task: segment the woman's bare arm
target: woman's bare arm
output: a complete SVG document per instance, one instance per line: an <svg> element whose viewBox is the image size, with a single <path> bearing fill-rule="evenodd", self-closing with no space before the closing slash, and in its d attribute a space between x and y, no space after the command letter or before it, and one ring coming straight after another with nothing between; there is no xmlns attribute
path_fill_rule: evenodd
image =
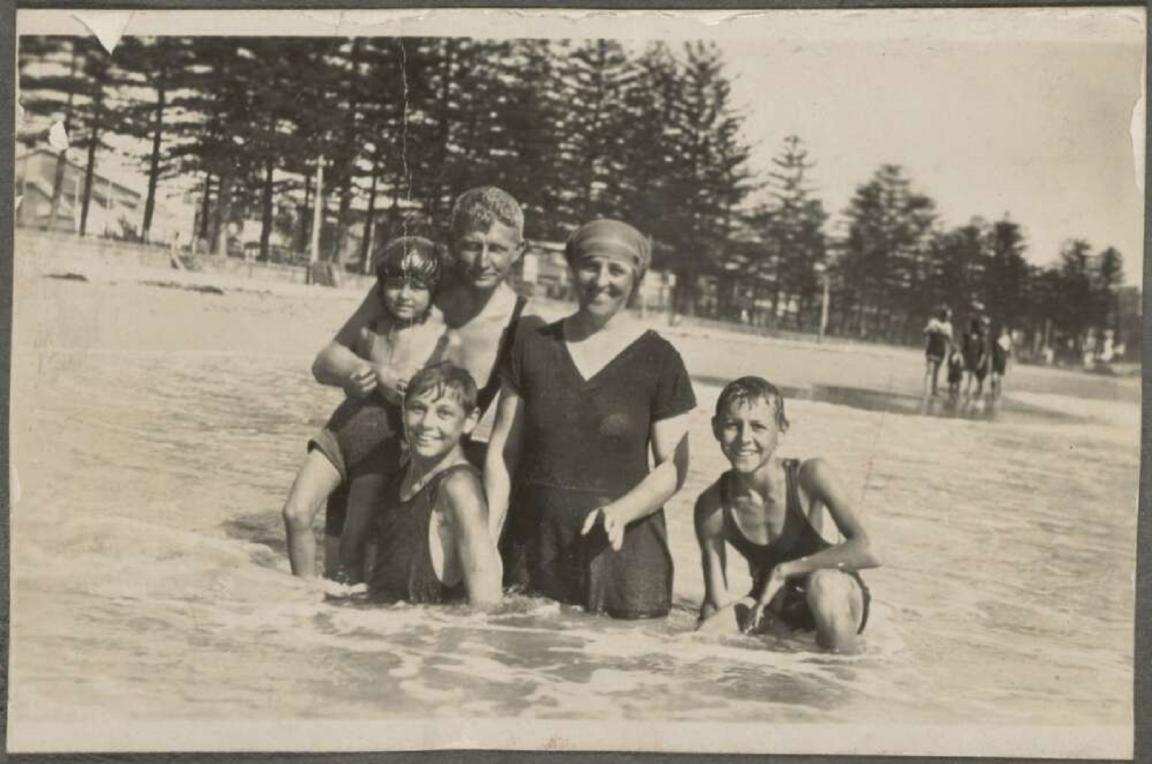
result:
<svg viewBox="0 0 1152 764"><path fill-rule="evenodd" d="M686 478L689 463L688 414L676 416L654 422L651 428L651 440L655 466L640 482L623 496L589 514L582 529L582 535L590 532L600 517L613 549L622 549L625 528L629 523L658 511L682 486Z"/></svg>
<svg viewBox="0 0 1152 764"><path fill-rule="evenodd" d="M698 497L694 510L694 523L701 556L705 589L705 593L700 612L700 620L704 621L728 604L728 591L726 575L726 554L722 511L715 484Z"/></svg>

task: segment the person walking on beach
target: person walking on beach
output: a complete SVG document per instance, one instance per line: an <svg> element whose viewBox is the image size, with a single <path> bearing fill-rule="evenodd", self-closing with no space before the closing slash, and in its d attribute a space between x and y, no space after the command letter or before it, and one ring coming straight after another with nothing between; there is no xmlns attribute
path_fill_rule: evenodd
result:
<svg viewBox="0 0 1152 764"><path fill-rule="evenodd" d="M717 400L712 430L731 467L700 495L695 506L695 525L702 558L706 594L700 610L700 629L722 633L738 628L746 633L785 633L814 630L818 645L836 652L855 652L868 619L870 595L858 571L881 565L865 528L824 459L780 459L775 452L789 425L779 389L762 378L749 376L728 383ZM726 549L730 545L748 562L754 582L750 594L735 603L728 603ZM820 533L823 508L827 510L845 540L833 546Z"/></svg>
<svg viewBox="0 0 1152 764"><path fill-rule="evenodd" d="M994 398L998 398L1002 393L1003 379L1006 374L1013 346L1011 333L1007 326L1001 326L998 337L991 345L991 376L990 380L991 394Z"/></svg>
<svg viewBox="0 0 1152 764"><path fill-rule="evenodd" d="M558 322L518 332L513 348L501 369L502 390L485 469L485 485L492 514L499 517L507 510L507 526L501 542L506 584L523 586L530 592L618 618L664 617L670 611L673 573L663 506L684 483L688 466L688 414L696 405L691 383L679 353L664 338L633 321L625 311L651 261L650 241L627 223L603 219L584 224L568 239L564 253L572 274L578 305L576 312Z"/></svg>
<svg viewBox="0 0 1152 764"><path fill-rule="evenodd" d="M321 431L308 442L308 454L293 483L283 510L291 569L298 577L316 576L316 552L312 524L320 508L341 485L362 474L381 474L399 468L402 443L398 397L380 384L374 394L345 398ZM375 380L406 379L416 370L433 361L443 352L443 319L431 304L441 273L440 253L431 241L417 237L401 237L385 243L376 259L376 299L381 311L371 327L362 330L354 351L360 375ZM333 549L341 534L347 501L330 503L325 521L327 577L336 577ZM358 571L346 571L345 577L359 578Z"/></svg>
<svg viewBox="0 0 1152 764"><path fill-rule="evenodd" d="M943 305L928 322L923 331L926 342L925 352L926 356L926 366L924 382L924 395L938 396L938 380L941 366L947 357L953 343L953 328L951 322L951 309Z"/></svg>
<svg viewBox="0 0 1152 764"><path fill-rule="evenodd" d="M989 369L988 325L989 321L988 316L972 317L969 330L963 337L963 350L967 380L965 388L965 395L970 397L973 383L976 382L975 398L981 398L983 390L983 384Z"/></svg>
<svg viewBox="0 0 1152 764"><path fill-rule="evenodd" d="M518 202L504 190L489 186L470 189L456 198L450 219L448 257L434 301L445 325L442 359L466 369L474 380L487 380L478 390L479 430L485 426L484 416L499 391L499 381L495 372L499 356L507 352L522 320L527 324L540 319L529 316L531 306L505 282L506 275L527 248L523 237L524 217ZM401 396L409 380L371 373L354 351L358 338L381 318L381 306L375 295L370 293L314 361L313 373L318 382L343 388L350 398L366 398L381 388ZM384 482L380 470L346 482L329 499L329 512L344 513L351 493L357 502L371 503ZM473 464L483 465L483 443L473 433L462 445ZM498 528L490 517L490 529L495 540Z"/></svg>

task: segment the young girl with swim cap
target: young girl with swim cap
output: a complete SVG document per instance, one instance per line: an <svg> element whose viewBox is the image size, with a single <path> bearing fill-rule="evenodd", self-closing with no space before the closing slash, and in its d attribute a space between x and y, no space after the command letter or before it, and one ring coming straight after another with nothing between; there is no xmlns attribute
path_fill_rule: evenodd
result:
<svg viewBox="0 0 1152 764"><path fill-rule="evenodd" d="M444 350L444 322L431 303L441 274L440 251L431 241L418 237L401 237L388 242L378 252L376 266L376 291L381 310L375 323L362 329L355 350L360 364L350 377L355 385L370 377L380 382L373 394L363 398L347 397L335 411L324 428L309 441L307 458L298 473L283 510L292 572L306 578L316 575L316 554L312 523L322 504L329 503L325 525L328 577L334 577L335 548L343 529L349 504L368 504L384 475L399 468L402 448L398 392L403 390L411 374L440 358ZM353 480L362 475L378 475L379 479ZM347 572L353 578L359 577L356 571ZM349 493L354 482L357 490Z"/></svg>

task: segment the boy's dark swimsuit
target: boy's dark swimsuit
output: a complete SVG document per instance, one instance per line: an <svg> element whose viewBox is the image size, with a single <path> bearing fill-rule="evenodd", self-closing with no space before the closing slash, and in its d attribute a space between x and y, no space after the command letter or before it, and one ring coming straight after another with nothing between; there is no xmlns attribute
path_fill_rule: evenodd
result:
<svg viewBox="0 0 1152 764"><path fill-rule="evenodd" d="M746 537L732 515L732 503L729 485L732 473L727 471L721 478L719 488L725 528L725 537L749 563L753 586L749 596L758 599L765 587L772 571L779 564L814 554L832 546L813 526L801 508L799 496L799 476L800 460L786 458L783 462L787 482L786 495L785 521L780 537L766 545L757 544ZM811 631L816 627L813 615L808 607L803 577L790 579L777 597L784 597L778 617L792 629ZM863 632L869 616L870 592L859 573L853 570L842 571L856 580L862 592L863 611L857 634Z"/></svg>
<svg viewBox="0 0 1152 764"><path fill-rule="evenodd" d="M439 489L445 479L458 472L466 472L472 475L478 492L482 492L480 472L470 464L451 466L437 474L409 500L401 500L399 492L405 471L396 472L387 482L374 536L378 549L375 563L367 578L370 598L373 602L388 603L403 601L417 604L438 603L465 597L465 588L463 580L449 587L437 577L432 560L428 536L433 513L442 508L443 495Z"/></svg>
<svg viewBox="0 0 1152 764"><path fill-rule="evenodd" d="M399 406L388 402L378 393L363 399L346 398L339 406L323 429L308 442L308 450L319 449L337 469L342 479L339 486L328 498L325 522L326 535L336 537L341 535L349 506L362 501L378 501L383 483L401 467L403 433ZM503 357L508 353L515 336L518 323L528 300L518 295L512 314L502 334L492 372L484 387L479 390L477 402L482 416L500 390L499 366ZM483 464L482 444L465 441L465 452L474 463Z"/></svg>

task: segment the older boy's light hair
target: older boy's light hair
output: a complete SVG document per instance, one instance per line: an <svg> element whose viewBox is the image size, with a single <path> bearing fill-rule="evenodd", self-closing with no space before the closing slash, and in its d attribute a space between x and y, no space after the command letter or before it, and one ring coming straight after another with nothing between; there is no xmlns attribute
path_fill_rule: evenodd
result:
<svg viewBox="0 0 1152 764"><path fill-rule="evenodd" d="M471 189L459 195L453 206L450 222L450 234L453 239L470 230L486 231L495 222L514 228L522 239L524 231L524 215L520 204L507 192L493 186L485 186Z"/></svg>
<svg viewBox="0 0 1152 764"><path fill-rule="evenodd" d="M477 407L478 393L477 386L472 376L466 369L445 361L425 367L416 373L409 382L404 394L405 400L417 398L430 391L435 391L437 398L447 394L459 403L465 412L471 412Z"/></svg>
<svg viewBox="0 0 1152 764"><path fill-rule="evenodd" d="M781 432L787 431L789 424L785 411L784 397L777 387L763 378L756 376L745 376L728 383L721 392L717 400L715 416L720 417L734 404L751 405L761 400L773 408L776 424Z"/></svg>

